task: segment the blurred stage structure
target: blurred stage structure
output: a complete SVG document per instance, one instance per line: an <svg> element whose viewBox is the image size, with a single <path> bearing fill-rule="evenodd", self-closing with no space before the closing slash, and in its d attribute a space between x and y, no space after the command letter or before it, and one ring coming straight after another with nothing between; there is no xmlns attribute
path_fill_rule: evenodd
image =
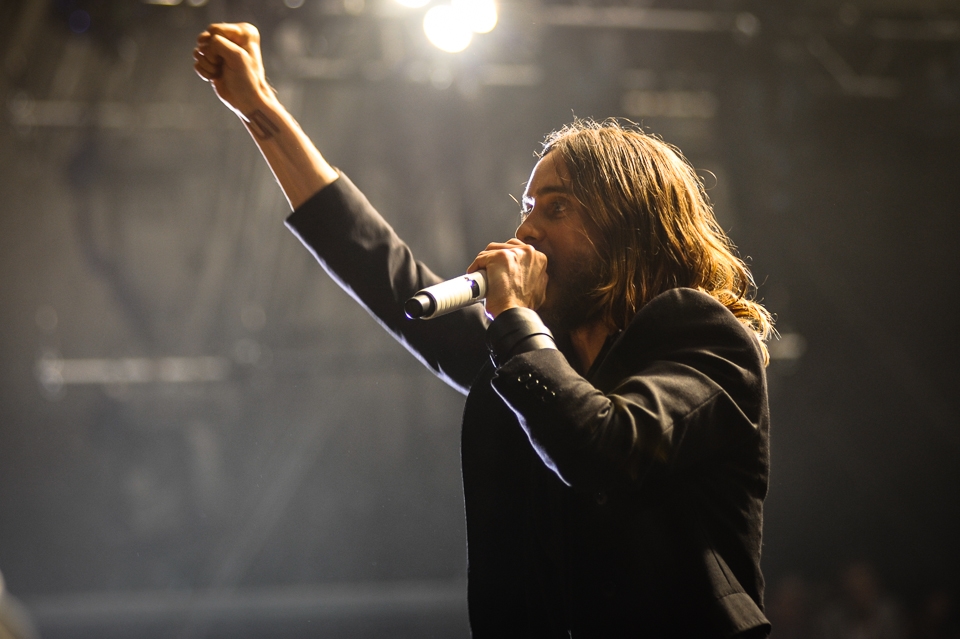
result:
<svg viewBox="0 0 960 639"><path fill-rule="evenodd" d="M329 279L282 225L287 205L248 135L191 69L194 38L210 21L251 21L261 28L269 77L283 100L329 159L352 177L426 263L446 277L458 274L486 242L511 236L517 221L517 204L543 134L576 117L628 117L680 147L703 173L721 221L750 260L783 337L771 346L774 470L766 524L765 567L769 580L797 572L827 580L842 562L870 557L894 591L908 597L934 584L955 590L958 576L960 412L957 320L960 219L960 4L943 0L802 1L773 3L748 0L517 0L499 3L499 23L458 55L432 48L420 27L424 12L384 0L20 0L0 4L0 562L9 589L27 604L43 637L466 637L464 532L458 449L461 397L423 370Z"/></svg>

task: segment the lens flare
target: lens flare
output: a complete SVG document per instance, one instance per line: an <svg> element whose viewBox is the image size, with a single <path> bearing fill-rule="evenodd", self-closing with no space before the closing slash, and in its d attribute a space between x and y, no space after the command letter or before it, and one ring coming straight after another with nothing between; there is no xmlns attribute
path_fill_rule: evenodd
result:
<svg viewBox="0 0 960 639"><path fill-rule="evenodd" d="M498 19L497 9L494 0L452 0L452 4L455 9L460 12L472 31L479 34L488 33L493 30L497 23Z"/></svg>
<svg viewBox="0 0 960 639"><path fill-rule="evenodd" d="M446 52L455 53L462 51L471 43L473 32L462 12L450 5L439 5L431 8L424 17L423 25L424 31L429 41L438 48Z"/></svg>

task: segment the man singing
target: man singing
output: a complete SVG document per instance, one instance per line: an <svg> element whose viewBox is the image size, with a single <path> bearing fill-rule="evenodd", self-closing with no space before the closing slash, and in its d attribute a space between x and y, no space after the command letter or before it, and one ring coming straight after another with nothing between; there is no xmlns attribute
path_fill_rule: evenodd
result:
<svg viewBox="0 0 960 639"><path fill-rule="evenodd" d="M421 361L467 396L462 426L462 467L467 526L469 612L474 637L719 638L768 636L760 568L762 505L767 490L769 457L764 340L772 330L770 314L751 298L752 278L716 221L697 175L675 148L641 132L615 124L578 121L548 136L522 198L522 221L513 240L487 245L467 270L485 269L489 283L484 308L475 305L428 322L405 318L404 300L440 279L420 263L346 176L331 167L279 102L266 80L255 27L218 23L200 35L194 54L196 71L249 129L294 210L286 222L333 277Z"/></svg>

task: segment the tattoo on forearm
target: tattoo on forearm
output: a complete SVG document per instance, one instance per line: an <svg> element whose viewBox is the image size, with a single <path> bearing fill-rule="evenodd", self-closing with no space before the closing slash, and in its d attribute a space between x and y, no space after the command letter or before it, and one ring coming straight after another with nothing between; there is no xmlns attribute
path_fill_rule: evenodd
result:
<svg viewBox="0 0 960 639"><path fill-rule="evenodd" d="M264 114L259 110L255 110L249 117L249 127L256 138L263 140L269 139L280 132L280 128Z"/></svg>

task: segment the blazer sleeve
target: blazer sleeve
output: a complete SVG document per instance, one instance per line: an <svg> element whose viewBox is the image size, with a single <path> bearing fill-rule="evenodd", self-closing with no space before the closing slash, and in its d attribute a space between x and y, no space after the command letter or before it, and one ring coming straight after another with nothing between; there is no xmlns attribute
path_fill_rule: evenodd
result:
<svg viewBox="0 0 960 639"><path fill-rule="evenodd" d="M408 319L403 311L403 303L418 290L442 280L414 257L412 252L349 179L342 173L338 179L317 193L288 217L286 224L338 284L364 307L389 333L444 381L464 394L486 360L485 333L488 322L480 304L429 321Z"/></svg>
<svg viewBox="0 0 960 639"><path fill-rule="evenodd" d="M497 372L492 385L515 413L539 457L567 484L586 491L600 491L622 486L638 487L653 476L668 480L736 447L758 448L763 444L758 430L766 416L766 392L761 355L756 340L727 309L702 292L677 289L648 303L614 345L591 382L577 374L560 352L546 348L512 356Z"/></svg>

